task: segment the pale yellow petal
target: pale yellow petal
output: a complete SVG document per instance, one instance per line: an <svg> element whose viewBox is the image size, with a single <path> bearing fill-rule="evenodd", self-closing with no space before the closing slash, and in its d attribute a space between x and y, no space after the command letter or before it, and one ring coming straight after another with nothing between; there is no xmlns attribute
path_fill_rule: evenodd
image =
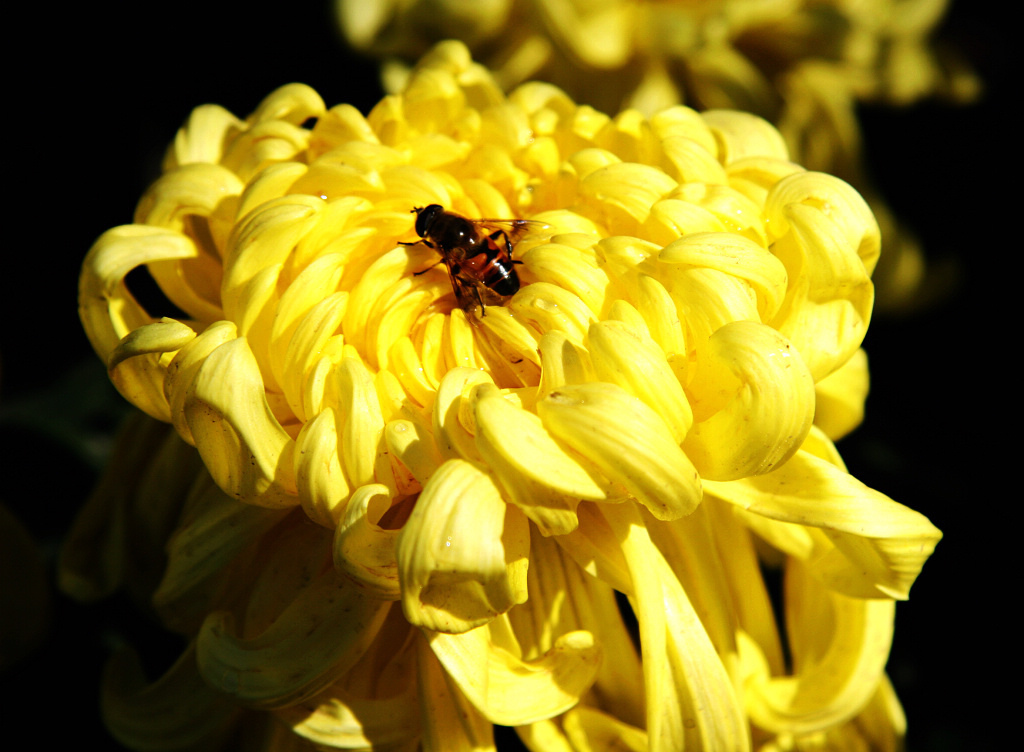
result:
<svg viewBox="0 0 1024 752"><path fill-rule="evenodd" d="M338 440L339 449L346 476L353 487L390 480L390 467L385 444L383 439L384 421L372 374L361 361L352 357L344 357L337 370L340 398L339 415L344 421L344 427L339 431Z"/></svg>
<svg viewBox="0 0 1024 752"><path fill-rule="evenodd" d="M647 705L646 731L649 737L649 750L666 751L690 748L714 750L749 750L750 744L748 724L731 679L686 593L664 558L651 541L636 508L629 505L601 505L600 510L619 539L631 576L630 598L639 623Z"/></svg>
<svg viewBox="0 0 1024 752"><path fill-rule="evenodd" d="M396 549L399 531L380 527L381 517L390 509L391 499L385 486L378 484L362 486L354 493L346 508L344 517L337 526L334 538L334 563L336 568L353 579L370 594L381 599L398 600L401 596Z"/></svg>
<svg viewBox="0 0 1024 752"><path fill-rule="evenodd" d="M869 389L868 359L866 352L860 348L844 365L820 381L815 385L816 401L815 423L833 442L838 440L860 425L864 416L864 407Z"/></svg>
<svg viewBox="0 0 1024 752"><path fill-rule="evenodd" d="M757 296L757 309L762 321L769 322L779 309L786 293L787 279L786 269L778 259L763 247L741 235L724 232L700 232L686 235L668 244L658 257L662 263L686 265L717 270L746 281Z"/></svg>
<svg viewBox="0 0 1024 752"><path fill-rule="evenodd" d="M811 547L793 554L801 554L813 572L835 591L859 598L907 598L910 587L942 535L924 516L869 488L840 468L805 451L799 451L782 467L772 473L729 483L706 481L706 492L749 513L779 522L792 523L811 529Z"/></svg>
<svg viewBox="0 0 1024 752"><path fill-rule="evenodd" d="M479 706L463 693L451 674L440 663L426 640L417 640L416 651L420 714L423 731L421 740L423 752L493 752L494 747L492 722L481 713Z"/></svg>
<svg viewBox="0 0 1024 752"><path fill-rule="evenodd" d="M327 408L303 425L296 440L294 453L296 486L301 505L310 519L328 528L336 526L342 517L352 491L352 487L341 461L339 450L339 429L337 412L332 408Z"/></svg>
<svg viewBox="0 0 1024 752"><path fill-rule="evenodd" d="M797 450L811 428L815 405L814 384L801 355L776 329L751 321L739 321L722 327L714 333L688 387L697 421L683 443L684 449L704 479L726 481L765 473L784 463Z"/></svg>
<svg viewBox="0 0 1024 752"><path fill-rule="evenodd" d="M483 626L465 633L455 635L438 633L428 634L431 649L460 689L489 721L503 725L518 726L554 716L573 706L593 682L602 658L601 651L590 633L583 631L570 632L557 638L551 650L534 660L525 661L494 642L489 627Z"/></svg>
<svg viewBox="0 0 1024 752"><path fill-rule="evenodd" d="M880 249L880 235L877 223L863 199L848 185L837 178L819 173L798 173L782 179L769 192L764 209L773 238L772 251L785 264L790 284L785 304L770 323L782 332L804 356L816 382L846 362L860 346L870 319L875 294L870 277Z"/></svg>
<svg viewBox="0 0 1024 752"><path fill-rule="evenodd" d="M517 508L506 504L492 476L465 460L448 460L437 470L425 487L397 540L397 552L403 609L410 622L427 629L456 633L471 630L526 599L526 574L529 539L528 521Z"/></svg>
<svg viewBox="0 0 1024 752"><path fill-rule="evenodd" d="M208 355L196 372L185 398L183 407L189 429L203 460L220 487L231 496L265 506L290 506L298 503L292 456L294 443L270 411L259 368L244 338L237 338L221 345Z"/></svg>
<svg viewBox="0 0 1024 752"><path fill-rule="evenodd" d="M891 646L895 603L890 600L871 600L847 597L824 589L808 569L795 562L787 573L786 605L789 640L793 654L793 675L778 677L757 676L748 679L745 686L747 709L754 724L777 733L808 733L827 729L851 718L864 707L878 687Z"/></svg>
<svg viewBox="0 0 1024 752"><path fill-rule="evenodd" d="M537 411L547 430L556 438L590 462L605 476L622 485L659 519L672 519L689 514L701 501L700 478L690 461L674 440L666 422L647 405L618 386L602 382L566 386L550 393L537 403Z"/></svg>
<svg viewBox="0 0 1024 752"><path fill-rule="evenodd" d="M486 385L474 391L474 413L476 424L476 444L507 498L514 503L547 535L568 533L577 526L576 507L582 499L603 500L609 496L608 481L582 467L573 456L546 431L540 419L534 414L517 408L505 399L495 387Z"/></svg>
<svg viewBox="0 0 1024 752"><path fill-rule="evenodd" d="M616 384L634 396L638 397L663 419L675 443L680 444L692 426L693 414L683 389L668 363L665 352L653 341L647 332L618 321L604 321L591 325L586 343L597 380Z"/></svg>

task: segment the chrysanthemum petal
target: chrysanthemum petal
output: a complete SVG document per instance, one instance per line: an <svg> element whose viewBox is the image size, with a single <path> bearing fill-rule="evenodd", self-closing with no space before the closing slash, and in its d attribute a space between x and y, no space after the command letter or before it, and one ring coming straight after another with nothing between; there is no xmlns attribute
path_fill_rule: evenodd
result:
<svg viewBox="0 0 1024 752"><path fill-rule="evenodd" d="M771 324L786 336L803 355L816 381L847 362L861 344L870 318L874 295L870 275L880 251L880 235L877 223L863 199L848 185L837 178L819 173L798 173L783 179L772 188L766 199L765 212L773 238L772 251L786 266L790 285L785 303Z"/></svg>
<svg viewBox="0 0 1024 752"><path fill-rule="evenodd" d="M684 236L668 244L657 257L662 263L683 265L716 270L746 281L751 287L757 298L757 308L761 321L770 321L779 309L786 293L787 280L786 269L779 260L763 247L743 236L730 232L695 232Z"/></svg>
<svg viewBox="0 0 1024 752"><path fill-rule="evenodd" d="M700 478L690 461L674 440L666 423L653 409L617 385L601 382L567 386L550 393L537 403L537 411L545 426L556 438L596 466L605 476L621 484L659 519L672 519L689 514L701 501Z"/></svg>
<svg viewBox="0 0 1024 752"><path fill-rule="evenodd" d="M169 416L169 407L165 394L154 387L167 377L167 366L176 351L188 344L197 334L187 325L165 318L158 322L141 326L125 336L110 355L107 366L111 380L121 393L149 415L165 419Z"/></svg>
<svg viewBox="0 0 1024 752"><path fill-rule="evenodd" d="M778 733L809 733L826 729L851 718L862 709L874 693L881 679L891 643L895 605L892 600L852 598L824 589L809 570L795 562L787 575L786 606L794 664L792 676L769 677L764 674L750 676L745 683L745 697L751 720L762 728ZM831 624L830 629L820 629L821 624ZM756 649L747 641L746 649Z"/></svg>
<svg viewBox="0 0 1024 752"><path fill-rule="evenodd" d="M439 662L426 639L416 641L417 672L421 717L423 725L422 752L494 752L493 725L470 698L465 695L449 672Z"/></svg>
<svg viewBox="0 0 1024 752"><path fill-rule="evenodd" d="M628 565L631 580L630 597L639 622L647 704L647 730L651 750L676 750L689 748L713 750L746 750L750 748L749 729L731 679L683 588L662 555L653 544L636 509L627 505L603 505L599 508L618 538Z"/></svg>
<svg viewBox="0 0 1024 752"><path fill-rule="evenodd" d="M586 705L580 705L566 713L563 723L566 735L571 742L574 749L607 749L619 752L649 752L648 735L645 730L624 723L616 717Z"/></svg>
<svg viewBox="0 0 1024 752"><path fill-rule="evenodd" d="M339 433L338 443L343 464L350 483L355 487L383 480L390 472L385 444L383 440L384 422L372 374L357 358L347 357L342 360L337 371L341 404L340 413L344 419L344 426Z"/></svg>
<svg viewBox="0 0 1024 752"><path fill-rule="evenodd" d="M103 719L113 736L122 744L131 749L154 749L177 750L208 748L225 739L240 711L232 700L208 685L196 669L194 643L186 649L171 668L157 681L147 684L137 657L129 651L118 652L106 666L101 693Z"/></svg>
<svg viewBox="0 0 1024 752"><path fill-rule="evenodd" d="M815 406L813 382L801 357L784 337L770 327L750 321L739 321L720 328L709 340L706 355L700 362L689 388L697 420L682 446L705 480L730 480L768 472L788 459L799 447L811 426Z"/></svg>
<svg viewBox="0 0 1024 752"><path fill-rule="evenodd" d="M502 647L492 638L490 626L483 626L462 634L428 634L430 647L461 690L492 723L516 726L551 717L572 707L593 682L602 658L601 651L589 632L577 631L560 636L550 651L534 660L525 661Z"/></svg>
<svg viewBox="0 0 1024 752"><path fill-rule="evenodd" d="M383 515L390 508L391 499L385 486L377 484L363 486L356 490L346 507L344 517L337 526L334 539L334 566L352 578L369 593L376 597L389 600L398 600L401 594L396 553L396 548L399 531L382 528L379 524Z"/></svg>
<svg viewBox="0 0 1024 752"><path fill-rule="evenodd" d="M488 474L469 462L457 459L445 462L429 480L396 543L404 612L411 622L428 629L454 633L472 630L526 599L526 574L529 534L527 519L518 509L505 503L495 482Z"/></svg>
<svg viewBox="0 0 1024 752"><path fill-rule="evenodd" d="M476 425L476 445L508 499L518 506L546 535L567 533L577 526L576 507L581 499L602 500L608 497L608 482L586 470L546 431L540 419L534 414L517 408L502 397L495 387L475 391L474 414Z"/></svg>
<svg viewBox="0 0 1024 752"><path fill-rule="evenodd" d="M296 485L301 505L310 519L326 527L334 527L340 521L352 490L352 486L342 465L338 447L339 423L336 411L328 407L304 424L296 440L294 456Z"/></svg>
<svg viewBox="0 0 1024 752"><path fill-rule="evenodd" d="M219 486L231 496L266 506L285 506L297 504L292 455L294 443L270 411L260 370L244 338L237 338L221 345L208 355L196 373L183 407L188 425L196 446Z"/></svg>
<svg viewBox="0 0 1024 752"><path fill-rule="evenodd" d="M154 319L139 305L124 284L124 279L131 270L141 265L163 259L187 259L196 256L195 244L181 234L149 226L130 225L111 229L102 235L92 247L84 262L79 285L79 311L82 322L93 348L103 361L107 361L125 335L139 327L152 323ZM170 417L162 398L161 373L150 370L138 373L138 379L126 379L123 385L131 388L132 393L145 396L144 403L157 411L152 416L166 422Z"/></svg>
<svg viewBox="0 0 1024 752"><path fill-rule="evenodd" d="M807 557L807 566L832 589L853 597L905 599L922 566L941 537L941 533L922 515L865 486L843 469L802 449L780 468L768 474L730 483L705 482L707 492L750 513L774 521L821 529L813 538L813 551L793 552ZM785 538L771 541L785 547Z"/></svg>
<svg viewBox="0 0 1024 752"><path fill-rule="evenodd" d="M647 333L622 322L612 320L596 323L590 327L586 344L589 351L597 380L616 384L643 401L662 418L669 429L675 443L681 443L692 425L693 414L683 389L666 360L665 354Z"/></svg>
<svg viewBox="0 0 1024 752"><path fill-rule="evenodd" d="M844 365L815 384L816 400L816 408L814 422L831 440L836 441L846 435L860 424L864 415L864 405L869 389L868 357L864 349L858 349Z"/></svg>
<svg viewBox="0 0 1024 752"><path fill-rule="evenodd" d="M213 601L230 583L236 565L246 570L251 563L245 553L266 533L277 525L289 513L290 509L270 509L239 503L225 494L204 471L196 478L189 495L189 507L167 545L167 562L162 581L152 596L153 606L170 628L188 632L198 627Z"/></svg>
<svg viewBox="0 0 1024 752"><path fill-rule="evenodd" d="M354 665L366 650L389 611L390 602L363 595L354 584L330 568L296 594L293 602L262 632L250 638L237 634L234 617L227 611L212 612L206 620L197 638L196 661L205 680L213 687L245 704L263 707L283 707L315 695Z"/></svg>

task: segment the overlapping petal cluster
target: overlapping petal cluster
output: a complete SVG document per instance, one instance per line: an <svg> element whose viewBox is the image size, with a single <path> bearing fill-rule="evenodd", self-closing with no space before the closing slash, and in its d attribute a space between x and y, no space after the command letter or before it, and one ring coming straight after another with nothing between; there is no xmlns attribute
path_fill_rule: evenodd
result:
<svg viewBox="0 0 1024 752"><path fill-rule="evenodd" d="M965 63L934 43L933 33L945 14L949 0L669 0L492 0L470 3L448 0L336 0L337 16L344 35L353 47L385 59L385 87L400 91L409 65L433 43L453 37L467 42L477 59L490 66L506 89L530 78L552 82L578 101L609 113L631 107L649 115L681 102L697 109L728 108L754 113L775 123L786 141L793 159L806 167L842 177L867 197L882 227L887 249L875 283L881 282L880 300L890 307L911 306L929 278L916 238L896 222L865 174L856 106L864 102L904 105L935 94L964 102L976 96L980 85Z"/></svg>
<svg viewBox="0 0 1024 752"><path fill-rule="evenodd" d="M751 114L672 107L648 118L633 109L609 118L548 84L527 83L506 96L459 43L443 43L424 58L401 93L388 96L365 117L346 104L328 109L310 88L292 84L272 93L246 121L213 106L197 108L168 151L163 175L140 201L134 224L105 232L89 253L81 276L80 311L87 333L121 393L153 419L135 423L64 554L64 588L88 596L155 577L152 604L167 626L187 636L190 648L159 682L145 686L125 659L111 666L105 692L107 723L130 746L210 741L253 711L271 711L270 737L350 749L488 749L494 724L515 726L532 750L583 750L615 742L621 749L781 749L842 740L892 744L903 722L883 671L890 644L894 601L903 598L941 534L922 516L851 478L830 441L858 423L866 390L866 361L859 347L870 317L879 228L863 200L846 182L790 163L780 132ZM434 203L471 218L528 218L531 229L515 248L522 288L505 306L463 312L434 250L416 241L412 208ZM183 316L158 318L142 307L124 284L128 272L144 264ZM786 645L758 562L784 568ZM615 595L627 598L640 628L636 650Z"/></svg>

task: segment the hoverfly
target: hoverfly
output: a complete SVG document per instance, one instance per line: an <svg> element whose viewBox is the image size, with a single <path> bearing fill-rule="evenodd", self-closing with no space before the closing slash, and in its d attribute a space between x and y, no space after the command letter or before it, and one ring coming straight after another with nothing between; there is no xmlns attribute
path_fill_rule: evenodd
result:
<svg viewBox="0 0 1024 752"><path fill-rule="evenodd" d="M520 282L514 266L523 262L511 259L513 245L529 227L542 224L525 220L469 219L453 212L446 211L438 203L416 208L411 211L417 214L415 230L422 240L401 244L414 245L420 242L438 251L449 273L450 280L459 306L468 312L478 304L484 316L484 304L501 304L519 290Z"/></svg>

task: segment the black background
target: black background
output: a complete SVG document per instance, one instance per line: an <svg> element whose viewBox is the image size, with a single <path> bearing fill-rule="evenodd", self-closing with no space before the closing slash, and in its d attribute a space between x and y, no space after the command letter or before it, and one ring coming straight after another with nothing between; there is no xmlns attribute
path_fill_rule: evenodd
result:
<svg viewBox="0 0 1024 752"><path fill-rule="evenodd" d="M872 388L865 425L839 445L852 473L865 482L928 516L946 534L906 602L900 604L889 672L910 720L910 752L995 749L989 735L1007 724L995 696L1015 678L1003 640L1013 622L1007 588L1020 569L1008 570L1009 512L1018 502L1009 450L1019 448L1017 378L1009 336L1011 300L1020 298L1019 197L1019 116L1010 112L1011 74L1020 72L1003 3L959 1L944 22L942 35L960 49L986 81L986 96L974 106L955 108L931 101L903 111L864 109L862 116L871 170L893 209L918 233L932 262L954 266L956 286L928 309L909 315L876 314L865 344L871 358ZM157 173L164 148L195 105L215 101L243 118L277 85L299 80L314 86L328 105L349 101L365 113L379 97L374 64L346 53L326 3L301 0L270 10L264 5L220 2L141 5L129 12L79 3L67 10L37 4L24 27L10 27L6 58L6 237L0 274L0 450L3 472L0 500L10 507L41 545L51 579L56 548L95 478L95 468L68 435L90 434L100 446L116 425L119 403L80 329L76 308L78 270L83 256L100 232L131 220L135 202ZM48 746L51 740L116 748L98 721L96 688L104 659L120 632L159 640L146 622L116 608L80 606L55 594L50 632L38 651L0 676L7 717Z"/></svg>

